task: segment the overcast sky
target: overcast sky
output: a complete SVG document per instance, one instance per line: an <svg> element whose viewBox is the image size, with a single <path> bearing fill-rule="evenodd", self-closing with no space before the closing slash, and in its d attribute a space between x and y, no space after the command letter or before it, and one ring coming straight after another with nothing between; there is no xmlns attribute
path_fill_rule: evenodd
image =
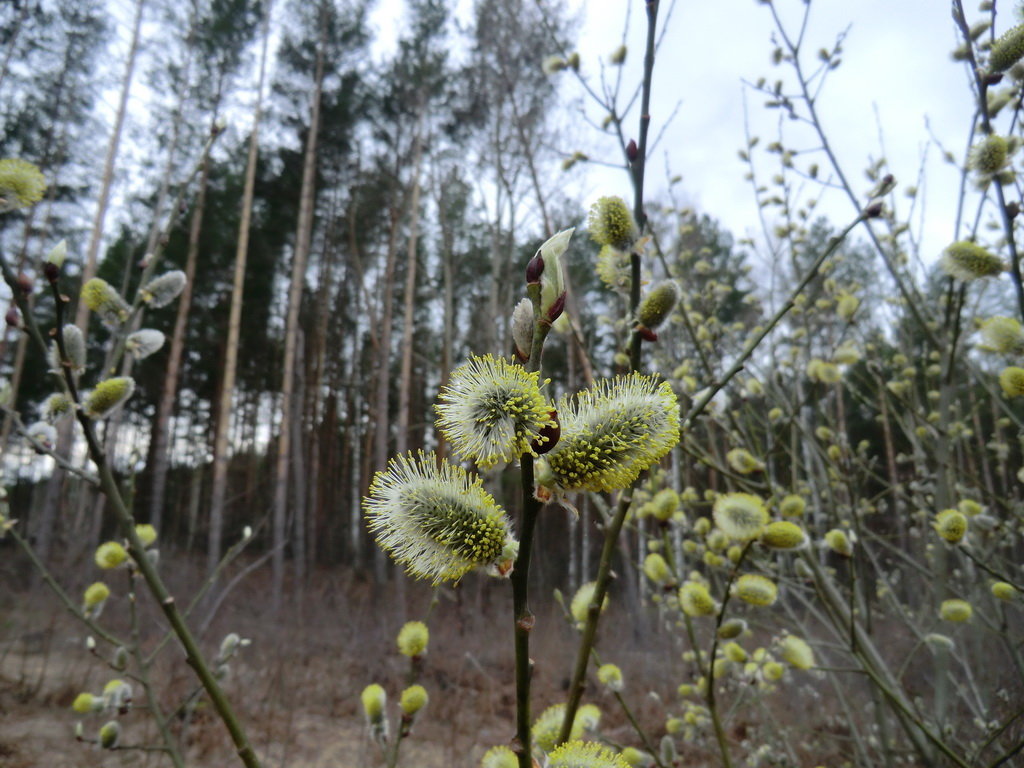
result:
<svg viewBox="0 0 1024 768"><path fill-rule="evenodd" d="M930 141L926 120L944 147L962 156L973 112L965 69L949 57L957 42L948 2L937 0L819 0L813 3L804 45L811 66L820 47L832 47L837 35L848 29L841 66L830 74L818 108L849 179L865 192L872 186L862 173L870 158L887 157L890 171L904 187L917 183L922 157ZM765 97L743 87L743 81L784 78L791 87L795 82L788 67L771 65L773 25L770 9L754 0L678 1L670 19L655 68L652 131L660 131L677 103L681 106L651 161L650 192L664 188L666 156L673 172L684 176L679 189L692 205L722 220L738 236L757 226L757 207L736 151L744 145L744 98L752 134L760 136L762 146L778 138L780 111L764 109ZM639 79L645 21L642 1L592 0L579 5L585 21L579 43L586 73L598 72L597 57L605 56L619 45L625 9L632 15L625 76ZM934 143L928 151L925 218L925 260L953 240L953 212L959 181L956 169L943 161ZM825 209L838 225L853 217L851 204L839 193L827 193ZM795 30L805 4L800 0L777 0L776 5ZM785 134L796 148L814 149L810 135L783 119ZM606 194L616 178L601 174L590 179L590 197ZM776 166L762 153L759 170L768 178ZM826 161L808 154L799 165ZM609 159L615 160L612 144L607 145ZM1012 21L1005 15L1000 31Z"/></svg>

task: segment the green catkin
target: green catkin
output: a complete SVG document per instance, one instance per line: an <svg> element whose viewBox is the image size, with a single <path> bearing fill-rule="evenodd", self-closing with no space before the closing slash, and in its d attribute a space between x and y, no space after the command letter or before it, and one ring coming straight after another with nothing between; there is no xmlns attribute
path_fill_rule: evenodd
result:
<svg viewBox="0 0 1024 768"><path fill-rule="evenodd" d="M641 326L653 330L662 324L675 307L679 297L679 288L673 280L664 280L651 290L640 304L638 311L638 321Z"/></svg>
<svg viewBox="0 0 1024 768"><path fill-rule="evenodd" d="M109 327L115 327L127 320L130 313L130 308L121 296L111 285L101 278L93 278L86 282L81 291L81 299L90 310L98 315L103 323Z"/></svg>
<svg viewBox="0 0 1024 768"><path fill-rule="evenodd" d="M41 200L46 190L45 178L36 166L24 160L13 158L0 159L0 212L10 211L33 205Z"/></svg>
<svg viewBox="0 0 1024 768"><path fill-rule="evenodd" d="M639 237L638 229L631 212L624 200L619 197L601 197L590 209L588 223L592 239L602 246L610 246L621 252L630 252Z"/></svg>
<svg viewBox="0 0 1024 768"><path fill-rule="evenodd" d="M1024 55L1024 24L1013 27L1007 31L993 44L989 59L989 70L995 73L1004 72L1018 62Z"/></svg>
<svg viewBox="0 0 1024 768"><path fill-rule="evenodd" d="M1003 316L994 316L982 322L980 328L983 343L978 347L984 351L1007 355L1024 353L1024 329L1016 319Z"/></svg>
<svg viewBox="0 0 1024 768"><path fill-rule="evenodd" d="M747 541L758 538L769 521L768 514L762 499L755 495L743 493L727 493L719 496L715 501L713 508L713 517L717 528L730 539L737 541Z"/></svg>
<svg viewBox="0 0 1024 768"><path fill-rule="evenodd" d="M1004 137L994 134L988 136L973 147L970 153L969 164L971 168L981 174L989 176L998 172L1005 166L1008 155L1008 143Z"/></svg>
<svg viewBox="0 0 1024 768"><path fill-rule="evenodd" d="M135 388L135 381L129 377L116 377L99 382L85 399L83 406L86 415L94 419L103 419L132 396Z"/></svg>
<svg viewBox="0 0 1024 768"><path fill-rule="evenodd" d="M645 470L650 468L671 450L679 440L679 403L669 383L635 373L630 376L601 381L571 398L562 398L557 409L561 423L561 438L546 458L556 484L563 490L613 491L627 487Z"/></svg>
<svg viewBox="0 0 1024 768"><path fill-rule="evenodd" d="M466 573L476 567L494 568L498 575L507 575L518 547L511 533L511 523L504 511L483 488L481 479L428 451L392 457L385 469L375 475L363 504L370 531L374 534L378 544L413 576L430 580L435 584L458 580Z"/></svg>
<svg viewBox="0 0 1024 768"><path fill-rule="evenodd" d="M629 764L621 756L605 745L599 743L574 740L563 744L553 751L549 757L548 768L629 768Z"/></svg>
<svg viewBox="0 0 1024 768"><path fill-rule="evenodd" d="M953 278L967 281L999 275L1005 268L1004 263L996 256L980 245L969 241L957 241L948 246L943 253L940 263L945 272Z"/></svg>
<svg viewBox="0 0 1024 768"><path fill-rule="evenodd" d="M459 457L475 461L482 469L489 469L499 464L519 459L524 453L534 453L533 445L546 445L550 439L543 432L554 423L550 406L540 390L539 374L525 369L502 358L487 355L480 357L471 357L469 361L452 372L449 382L439 394L437 426L452 444Z"/></svg>
<svg viewBox="0 0 1024 768"><path fill-rule="evenodd" d="M1011 366L1004 369L999 376L999 382L1004 394L1008 398L1012 398L1024 395L1024 368Z"/></svg>

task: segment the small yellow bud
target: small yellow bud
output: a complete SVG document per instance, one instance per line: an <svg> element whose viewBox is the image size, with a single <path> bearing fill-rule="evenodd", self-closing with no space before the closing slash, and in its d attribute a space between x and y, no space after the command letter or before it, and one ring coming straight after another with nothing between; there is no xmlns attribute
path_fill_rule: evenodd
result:
<svg viewBox="0 0 1024 768"><path fill-rule="evenodd" d="M767 662L762 669L765 681L774 682L780 680L783 676L785 671L783 665L777 662Z"/></svg>
<svg viewBox="0 0 1024 768"><path fill-rule="evenodd" d="M726 455L727 461L732 469L741 474L748 474L758 471L763 471L765 467L764 463L756 458L748 451L741 448L730 450Z"/></svg>
<svg viewBox="0 0 1024 768"><path fill-rule="evenodd" d="M732 639L741 635L747 628L747 624L743 619L733 618L723 622L719 628L718 633L719 638L724 639Z"/></svg>
<svg viewBox="0 0 1024 768"><path fill-rule="evenodd" d="M102 419L132 396L135 388L135 381L129 377L116 377L99 382L93 390L89 393L84 402L84 411L91 419Z"/></svg>
<svg viewBox="0 0 1024 768"><path fill-rule="evenodd" d="M846 293L840 296L837 302L837 306L836 310L841 319L848 322L852 319L859 306L860 300L854 295Z"/></svg>
<svg viewBox="0 0 1024 768"><path fill-rule="evenodd" d="M700 583L692 581L688 581L680 588L679 597L680 606L687 615L694 617L713 615L716 611L716 605L706 586Z"/></svg>
<svg viewBox="0 0 1024 768"><path fill-rule="evenodd" d="M612 692L621 692L624 684L621 670L617 665L608 663L601 666L598 670L598 680Z"/></svg>
<svg viewBox="0 0 1024 768"><path fill-rule="evenodd" d="M726 658L733 662L740 663L746 662L748 655L746 651L737 642L728 642L723 648L723 652Z"/></svg>
<svg viewBox="0 0 1024 768"><path fill-rule="evenodd" d="M387 698L385 690L378 684L374 683L365 687L361 695L361 700L364 712L368 721L372 724L379 723L383 718Z"/></svg>
<svg viewBox="0 0 1024 768"><path fill-rule="evenodd" d="M153 544L157 538L157 532L153 525L147 524L140 524L135 526L135 530L136 534L142 542L144 547L147 548Z"/></svg>
<svg viewBox="0 0 1024 768"><path fill-rule="evenodd" d="M957 544L963 539L967 531L968 526L966 515L955 509L948 509L939 512L933 525L934 529L943 539L952 544Z"/></svg>
<svg viewBox="0 0 1024 768"><path fill-rule="evenodd" d="M589 613L590 606L594 599L597 585L595 581L585 583L578 589L573 598L570 605L570 612L580 629L586 624ZM608 601L607 593L601 606L601 612L607 607Z"/></svg>
<svg viewBox="0 0 1024 768"><path fill-rule="evenodd" d="M117 746L120 738L120 724L116 721L109 721L100 728L98 739L100 747L104 749L112 749Z"/></svg>
<svg viewBox="0 0 1024 768"><path fill-rule="evenodd" d="M736 582L734 586L734 593L741 600L755 606L769 606L775 603L778 596L778 589L775 583L768 578L758 574L743 574Z"/></svg>
<svg viewBox="0 0 1024 768"><path fill-rule="evenodd" d="M428 703L429 697L425 688L421 685L412 685L403 691L400 698L400 707L403 714L410 716L414 715L424 707Z"/></svg>
<svg viewBox="0 0 1024 768"><path fill-rule="evenodd" d="M839 529L832 529L825 534L825 542L835 553L845 557L851 557L853 550L852 543L846 532Z"/></svg>
<svg viewBox="0 0 1024 768"><path fill-rule="evenodd" d="M84 593L84 605L87 609L94 607L108 599L110 592L109 586L102 582L95 582L86 589Z"/></svg>
<svg viewBox="0 0 1024 768"><path fill-rule="evenodd" d="M784 517L803 517L806 506L805 500L800 495L792 494L783 498L779 506L779 512Z"/></svg>
<svg viewBox="0 0 1024 768"><path fill-rule="evenodd" d="M102 699L89 693L79 693L76 697L72 705L72 709L79 714L88 714L102 707Z"/></svg>
<svg viewBox="0 0 1024 768"><path fill-rule="evenodd" d="M658 553L652 552L646 556L643 566L643 571L647 578L656 584L660 585L665 584L671 580L671 574L667 564L663 557Z"/></svg>
<svg viewBox="0 0 1024 768"><path fill-rule="evenodd" d="M1011 366L1004 369L999 376L999 382L1004 394L1008 398L1012 398L1024 395L1024 368Z"/></svg>
<svg viewBox="0 0 1024 768"><path fill-rule="evenodd" d="M408 657L419 657L426 651L429 639L429 630L423 622L417 621L411 621L404 624L397 636L397 643L400 653Z"/></svg>
<svg viewBox="0 0 1024 768"><path fill-rule="evenodd" d="M784 660L794 667L803 670L812 669L816 664L814 654L810 646L802 639L792 635L788 635L780 642L781 654Z"/></svg>
<svg viewBox="0 0 1024 768"><path fill-rule="evenodd" d="M677 284L671 280L665 280L653 288L645 297L639 306L637 318L640 325L645 328L652 330L660 326L672 311L679 297L679 290Z"/></svg>
<svg viewBox="0 0 1024 768"><path fill-rule="evenodd" d="M112 569L116 568L125 562L128 558L128 554L122 545L117 542L111 541L100 545L97 549L95 555L95 561L98 566L103 569Z"/></svg>
<svg viewBox="0 0 1024 768"><path fill-rule="evenodd" d="M939 613L941 619L952 622L960 623L969 621L973 613L973 608L967 601L956 599L942 601Z"/></svg>
<svg viewBox="0 0 1024 768"><path fill-rule="evenodd" d="M994 582L991 586L991 594L998 599L1005 601L1009 601L1015 599L1018 593L1014 586L1006 582Z"/></svg>
<svg viewBox="0 0 1024 768"><path fill-rule="evenodd" d="M788 521L777 521L769 524L761 534L761 542L771 549L784 550L790 550L802 548L807 542L807 534L797 525Z"/></svg>

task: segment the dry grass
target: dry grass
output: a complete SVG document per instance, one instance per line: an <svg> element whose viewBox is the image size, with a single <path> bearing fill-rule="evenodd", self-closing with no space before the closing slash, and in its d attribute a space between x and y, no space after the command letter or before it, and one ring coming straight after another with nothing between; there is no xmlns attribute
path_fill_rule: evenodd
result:
<svg viewBox="0 0 1024 768"><path fill-rule="evenodd" d="M315 574L278 617L271 616L266 598L269 575L258 571L235 589L201 638L212 656L226 632L236 632L253 641L233 664L226 687L265 766L287 768L373 768L382 764L377 747L367 738L359 701L360 690L371 681L384 685L393 703L407 682L408 660L397 652L393 639L405 620L424 619L432 593L424 584L406 582L404 613L393 589L376 586L341 569ZM402 765L420 768L475 767L487 747L508 742L515 726L510 591L505 584L472 574L456 590L445 589L427 619L432 635L421 681L432 697L402 749ZM69 706L79 691L97 691L116 674L86 651L84 631L46 590L0 596L0 768L122 766L162 767L171 763L157 754L126 751L103 753L72 738L76 716ZM799 742L799 755L809 765L840 765L849 758L850 714L837 711L829 682L807 675L795 678L759 704L749 699L753 693L737 687L723 696L725 704L744 699L728 722L737 757L786 728ZM681 714L675 687L690 678L678 634L659 627L651 615L641 621L629 616L623 596L616 593L604 618L598 646L602 661L618 663L626 675L626 698L655 743L663 736L666 716ZM534 714L563 699L575 650L575 637L548 590L537 589L532 603L538 618L531 651L535 661ZM191 719L175 718L173 726L187 744L188 766L218 768L237 764L223 725L202 705ZM194 677L174 647L168 647L155 671L165 709L197 689ZM594 682L587 698L603 708L602 735L615 744L641 746L612 698ZM124 744L156 743L156 735L136 691L136 709L123 718ZM109 581L115 594L102 618L113 631L126 632L126 582ZM163 564L177 596L192 594L197 569L181 559ZM148 646L159 638L164 626L160 613L143 598L142 626ZM719 765L715 752L693 747L682 757L693 768ZM102 723L98 716L86 720L91 733ZM866 707L856 715L870 720Z"/></svg>
<svg viewBox="0 0 1024 768"><path fill-rule="evenodd" d="M377 748L366 736L358 695L369 682L382 683L394 701L406 683L408 660L397 653L393 639L404 621L425 617L432 591L420 583L407 583L404 616L393 593L340 570L316 574L277 619L268 612L266 574L256 573L238 587L204 633L202 641L212 656L225 633L233 631L253 640L234 663L226 685L266 766L364 768L380 764ZM477 765L487 747L509 741L514 727L510 593L505 584L471 574L457 590L445 589L428 619L432 635L421 681L432 696L409 740L402 744L403 764L431 768ZM75 742L72 733L77 717L69 708L77 692L98 690L116 674L85 649L85 633L47 590L6 594L0 603L0 768L39 766L162 766L170 763L157 755L135 752L99 753L94 746ZM534 603L539 620L534 640L536 712L562 699L572 661L573 637L548 592L538 592ZM235 764L225 731L213 714L201 707L189 723L176 718L174 727L185 734L190 766L223 766ZM179 701L195 688L191 672L170 646L155 671L165 702ZM141 692L136 692L137 709L122 719L125 743L155 743L155 734L141 706ZM114 594L101 619L114 630L126 632L125 583L110 582ZM650 663L652 646L633 636L620 661L641 670ZM164 563L164 571L171 575L175 594L188 595L194 587L187 562ZM144 634L149 645L159 639L163 624L159 613L142 598ZM607 732L628 742L624 719L605 701ZM614 612L607 633L620 646ZM86 720L90 731L102 723L97 716Z"/></svg>

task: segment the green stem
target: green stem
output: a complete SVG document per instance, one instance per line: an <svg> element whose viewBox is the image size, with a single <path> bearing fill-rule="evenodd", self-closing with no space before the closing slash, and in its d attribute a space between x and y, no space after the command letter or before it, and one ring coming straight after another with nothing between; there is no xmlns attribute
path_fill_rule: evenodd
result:
<svg viewBox="0 0 1024 768"><path fill-rule="evenodd" d="M604 603L610 581L613 555L619 535L632 501L632 489L625 489L620 495L615 514L606 529L593 595L587 610L587 617L578 648L563 721L557 743L562 743L568 740L583 693L587 668L596 637L600 608Z"/></svg>
<svg viewBox="0 0 1024 768"><path fill-rule="evenodd" d="M516 704L516 736L514 750L517 755L519 768L533 768L532 749L530 694L533 663L529 654L530 638L535 619L528 602L528 586L533 537L537 518L543 505L534 494L534 457L528 453L521 456L521 487L523 506L519 536L520 547L510 579L513 592ZM530 357L525 368L531 372L540 370L543 345L550 328L550 322L541 316L540 283L532 283L527 286L528 295L533 304L535 322Z"/></svg>
<svg viewBox="0 0 1024 768"><path fill-rule="evenodd" d="M728 748L728 743L716 703L714 670L719 641L719 630L724 620L728 604L731 598L731 587L739 571L740 566L745 559L753 543L752 541L745 545L739 558L730 572L724 588L723 600L717 616L705 677L707 684L705 697L712 720L716 738L725 768L731 768L732 764ZM693 650L697 655L699 667L699 649L694 645Z"/></svg>
<svg viewBox="0 0 1024 768"><path fill-rule="evenodd" d="M168 755L176 768L185 768L185 763L167 724L167 719L161 709L153 687L149 673L149 668L141 648L139 619L134 587L135 575L133 571L130 575L131 588L128 597L130 609L132 642L131 649L138 668L137 676L145 694L150 711Z"/></svg>
<svg viewBox="0 0 1024 768"><path fill-rule="evenodd" d="M128 542L127 548L152 595L159 605L185 650L187 663L191 666L208 694L215 709L227 728L241 760L248 768L259 768L260 764L240 722L210 668L156 568L147 555L144 544L136 532L134 518L125 503L95 432L93 422L80 407L80 400L61 332L56 337L66 386L76 407L76 417L82 428L90 457L96 466L101 488L107 498L122 534ZM62 328L64 313L67 302L54 281L51 286L56 305L56 328ZM45 355L47 349L43 343L41 352Z"/></svg>

